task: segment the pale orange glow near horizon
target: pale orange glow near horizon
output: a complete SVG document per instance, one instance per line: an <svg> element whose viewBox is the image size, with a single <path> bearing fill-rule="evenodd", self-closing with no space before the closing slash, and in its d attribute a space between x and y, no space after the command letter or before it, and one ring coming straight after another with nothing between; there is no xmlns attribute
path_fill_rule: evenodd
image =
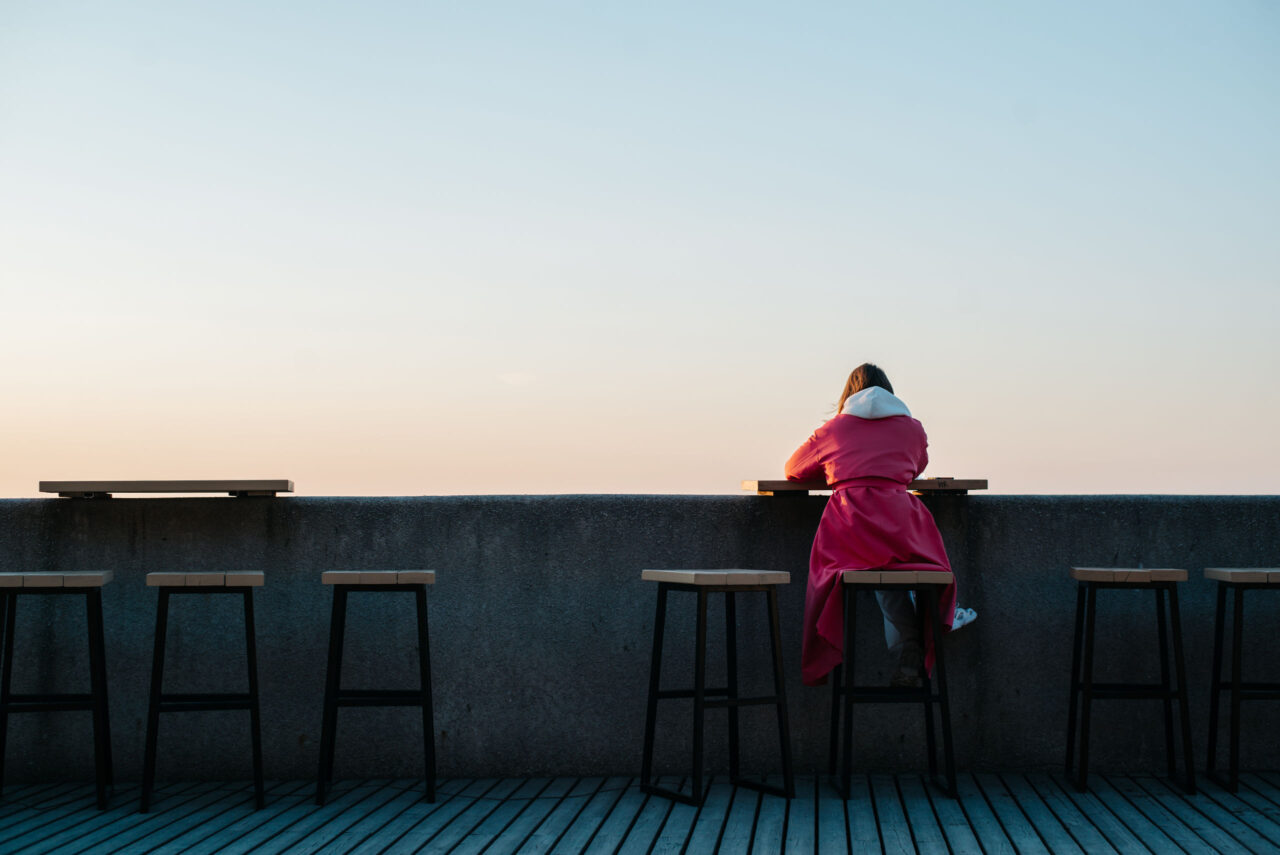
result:
<svg viewBox="0 0 1280 855"><path fill-rule="evenodd" d="M931 437L931 475L988 478L992 493L1274 493L1280 469L1280 256L1273 232L1280 213L1280 8L1262 4L1083 3L1020 8L835 4L808 9L663 3L535 9L524 4L409 4L116 3L98 6L50 0L0 9L0 498L36 496L39 480L292 478L300 495L739 493L740 480L779 477L786 457L827 417L848 371L863 360L880 363Z"/></svg>

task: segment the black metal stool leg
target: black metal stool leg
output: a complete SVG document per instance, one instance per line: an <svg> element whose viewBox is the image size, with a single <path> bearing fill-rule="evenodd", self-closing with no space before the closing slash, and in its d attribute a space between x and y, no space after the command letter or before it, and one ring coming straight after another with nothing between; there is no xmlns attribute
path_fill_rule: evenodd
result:
<svg viewBox="0 0 1280 855"><path fill-rule="evenodd" d="M1192 741L1189 714L1189 706L1179 608L1175 583L1167 583L1169 598L1171 629L1172 627L1176 677L1178 688L1179 715L1181 720L1182 739L1185 758L1186 789L1189 794L1195 794L1196 788Z"/></svg>
<svg viewBox="0 0 1280 855"><path fill-rule="evenodd" d="M4 774L4 759L7 742L8 708L11 697L11 686L17 595L0 595L0 605L3 605L3 617L0 621L0 629L3 635L0 665L0 790L3 786Z"/></svg>
<svg viewBox="0 0 1280 855"><path fill-rule="evenodd" d="M694 729L693 734L693 755L692 796L695 804L700 805L703 799L703 741L705 726L707 603L707 592L700 589L697 593L697 608L695 664L695 680L693 700Z"/></svg>
<svg viewBox="0 0 1280 855"><path fill-rule="evenodd" d="M1080 714L1080 756L1078 774L1076 785L1081 792L1087 790L1088 762L1088 754L1093 693L1093 671L1096 618L1096 585L1085 581L1087 587L1083 663L1081 679L1082 708Z"/></svg>
<svg viewBox="0 0 1280 855"><path fill-rule="evenodd" d="M738 671L736 633L736 612L734 591L726 591L725 596L726 663L727 669L727 700L736 701L738 697ZM736 781L740 776L739 710L737 706L731 703L728 708L728 731L731 781Z"/></svg>
<svg viewBox="0 0 1280 855"><path fill-rule="evenodd" d="M925 637L926 621L933 634L935 653L942 641L936 614L927 610L936 611L936 604L931 591L924 588L918 588L913 591L916 596L916 628L918 641L923 645ZM932 681L929 674L925 673L922 677L923 704L925 716L926 746L929 774L932 779L937 776L936 740L932 701L933 695Z"/></svg>
<svg viewBox="0 0 1280 855"><path fill-rule="evenodd" d="M1157 619L1157 629L1159 636L1159 644L1161 687L1166 694L1162 701L1164 719L1167 767L1168 774L1171 779L1176 777L1176 752L1174 746L1173 723L1173 700L1170 695L1172 688L1170 673L1170 661L1167 624L1165 616L1165 590L1157 586L1154 591Z"/></svg>
<svg viewBox="0 0 1280 855"><path fill-rule="evenodd" d="M844 706L842 718L842 766L840 776L840 786L844 800L848 800L851 796L853 717L853 693L856 671L854 665L856 629L856 598L850 586L843 586L844 602L844 661L845 675Z"/></svg>
<svg viewBox="0 0 1280 855"><path fill-rule="evenodd" d="M434 739L434 724L427 606L425 585L418 585L415 590L417 617L420 680L424 738L424 761L426 780L426 800L430 803L434 803L436 799L435 787L436 769L436 761Z"/></svg>
<svg viewBox="0 0 1280 855"><path fill-rule="evenodd" d="M1237 586L1234 591L1232 637L1232 660L1229 741L1228 790L1235 793L1238 787L1242 674L1242 668L1244 589Z"/></svg>
<svg viewBox="0 0 1280 855"><path fill-rule="evenodd" d="M652 769L658 697L660 689L661 665L665 627L665 618L668 583L659 583L654 624L649 686L646 710L646 719L642 760L641 783L642 787L652 786Z"/></svg>
<svg viewBox="0 0 1280 855"><path fill-rule="evenodd" d="M1211 777L1215 774L1220 699L1223 644L1225 627L1226 599L1227 589L1225 583L1218 581L1217 587L1214 632L1214 641L1211 676L1211 687L1209 707L1209 722L1206 767L1206 771Z"/></svg>
<svg viewBox="0 0 1280 855"><path fill-rule="evenodd" d="M89 589L86 594L86 610L94 739L96 789L97 805L100 810L107 808L107 789L112 786L112 768L105 661L105 649L102 613L101 590Z"/></svg>
<svg viewBox="0 0 1280 855"><path fill-rule="evenodd" d="M1073 636L1073 649L1070 682L1070 697L1066 747L1065 774L1069 779L1072 775L1077 724L1077 715L1079 703L1081 663L1083 642L1086 593L1084 583L1078 583L1076 611Z"/></svg>
<svg viewBox="0 0 1280 855"><path fill-rule="evenodd" d="M334 586L325 692L323 707L319 766L316 799L317 805L324 805L328 788L332 780L336 735L337 697L341 682L341 673L347 592L343 586Z"/></svg>
<svg viewBox="0 0 1280 855"><path fill-rule="evenodd" d="M833 776L837 773L838 765L839 732L840 722L840 705L842 689L843 665L835 665L829 677L832 688L831 695L829 737L829 774Z"/></svg>
<svg viewBox="0 0 1280 855"><path fill-rule="evenodd" d="M946 673L942 627L938 614L938 596L936 592L929 598L930 618L934 623L935 653L935 668L937 675L939 710L941 718L941 724L947 792L950 797L959 798L957 785Z"/></svg>
<svg viewBox="0 0 1280 855"><path fill-rule="evenodd" d="M790 742L789 720L783 670L783 659L780 638L780 627L776 588L772 587L768 591L768 602L775 689L777 700L777 715L783 766L784 790L788 799L794 798L795 791Z"/></svg>
<svg viewBox="0 0 1280 855"><path fill-rule="evenodd" d="M251 739L256 809L263 809L265 802L265 792L262 753L258 674L256 648L256 630L251 587L247 587L243 592L244 615L246 638L246 653L249 689Z"/></svg>
<svg viewBox="0 0 1280 855"><path fill-rule="evenodd" d="M169 591L161 586L158 595L157 615L153 651L153 662L149 698L147 726L145 740L143 777L140 798L140 812L145 813L149 811L152 792L154 785L160 705L162 692L169 597Z"/></svg>

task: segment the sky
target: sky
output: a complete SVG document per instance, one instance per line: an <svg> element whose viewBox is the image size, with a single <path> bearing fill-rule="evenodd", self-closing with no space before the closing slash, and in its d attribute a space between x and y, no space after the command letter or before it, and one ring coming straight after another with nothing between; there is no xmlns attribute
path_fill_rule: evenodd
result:
<svg viewBox="0 0 1280 855"><path fill-rule="evenodd" d="M791 451L831 414L847 372L865 360L879 364L930 436L930 475L989 479L991 493L1276 493L1280 452L1280 6L1270 2L844 3L403 2L0 0L0 497L36 496L39 479L293 478L301 495L557 493L739 493L741 479L778 478Z"/></svg>

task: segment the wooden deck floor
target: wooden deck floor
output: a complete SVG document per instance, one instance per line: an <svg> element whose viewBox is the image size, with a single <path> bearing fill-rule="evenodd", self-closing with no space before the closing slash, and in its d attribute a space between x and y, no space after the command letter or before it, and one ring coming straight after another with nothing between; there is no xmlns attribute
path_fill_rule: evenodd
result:
<svg viewBox="0 0 1280 855"><path fill-rule="evenodd" d="M714 782L703 808L697 809L642 795L631 778L445 780L436 804L424 803L420 782L375 780L340 783L326 807L314 806L312 782L275 783L269 787L267 808L254 812L248 784L179 783L162 788L150 814L136 814L136 787L121 787L104 813L94 809L90 785L49 785L7 788L0 800L0 853L156 852L491 853L791 853L1009 853L1280 852L1280 773L1246 774L1236 796L1204 780L1202 793L1191 798L1158 777L1093 775L1090 794L1079 794L1055 774L968 774L961 776L961 800L950 800L915 776L872 775L856 779L857 798L841 803L824 777L798 779L798 797L791 802Z"/></svg>

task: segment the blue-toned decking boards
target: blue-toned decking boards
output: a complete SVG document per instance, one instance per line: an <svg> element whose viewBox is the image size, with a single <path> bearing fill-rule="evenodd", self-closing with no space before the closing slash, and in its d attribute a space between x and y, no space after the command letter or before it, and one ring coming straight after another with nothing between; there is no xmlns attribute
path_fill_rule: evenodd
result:
<svg viewBox="0 0 1280 855"><path fill-rule="evenodd" d="M137 786L119 787L107 812L94 809L92 785L46 784L7 788L0 803L0 853L409 853L862 853L1137 853L1194 852L1260 853L1280 851L1280 773L1245 773L1234 796L1202 778L1200 794L1190 796L1160 777L1093 775L1089 793L1079 793L1058 774L962 773L959 801L950 799L915 775L867 775L854 777L854 799L842 803L825 776L799 776L793 801L732 787L715 777L701 809L643 795L629 778L444 779L435 805L423 802L420 780L363 780L338 783L326 807L314 805L314 781L271 783L265 810L253 811L251 784L190 783L161 786L150 814L137 814Z"/></svg>

